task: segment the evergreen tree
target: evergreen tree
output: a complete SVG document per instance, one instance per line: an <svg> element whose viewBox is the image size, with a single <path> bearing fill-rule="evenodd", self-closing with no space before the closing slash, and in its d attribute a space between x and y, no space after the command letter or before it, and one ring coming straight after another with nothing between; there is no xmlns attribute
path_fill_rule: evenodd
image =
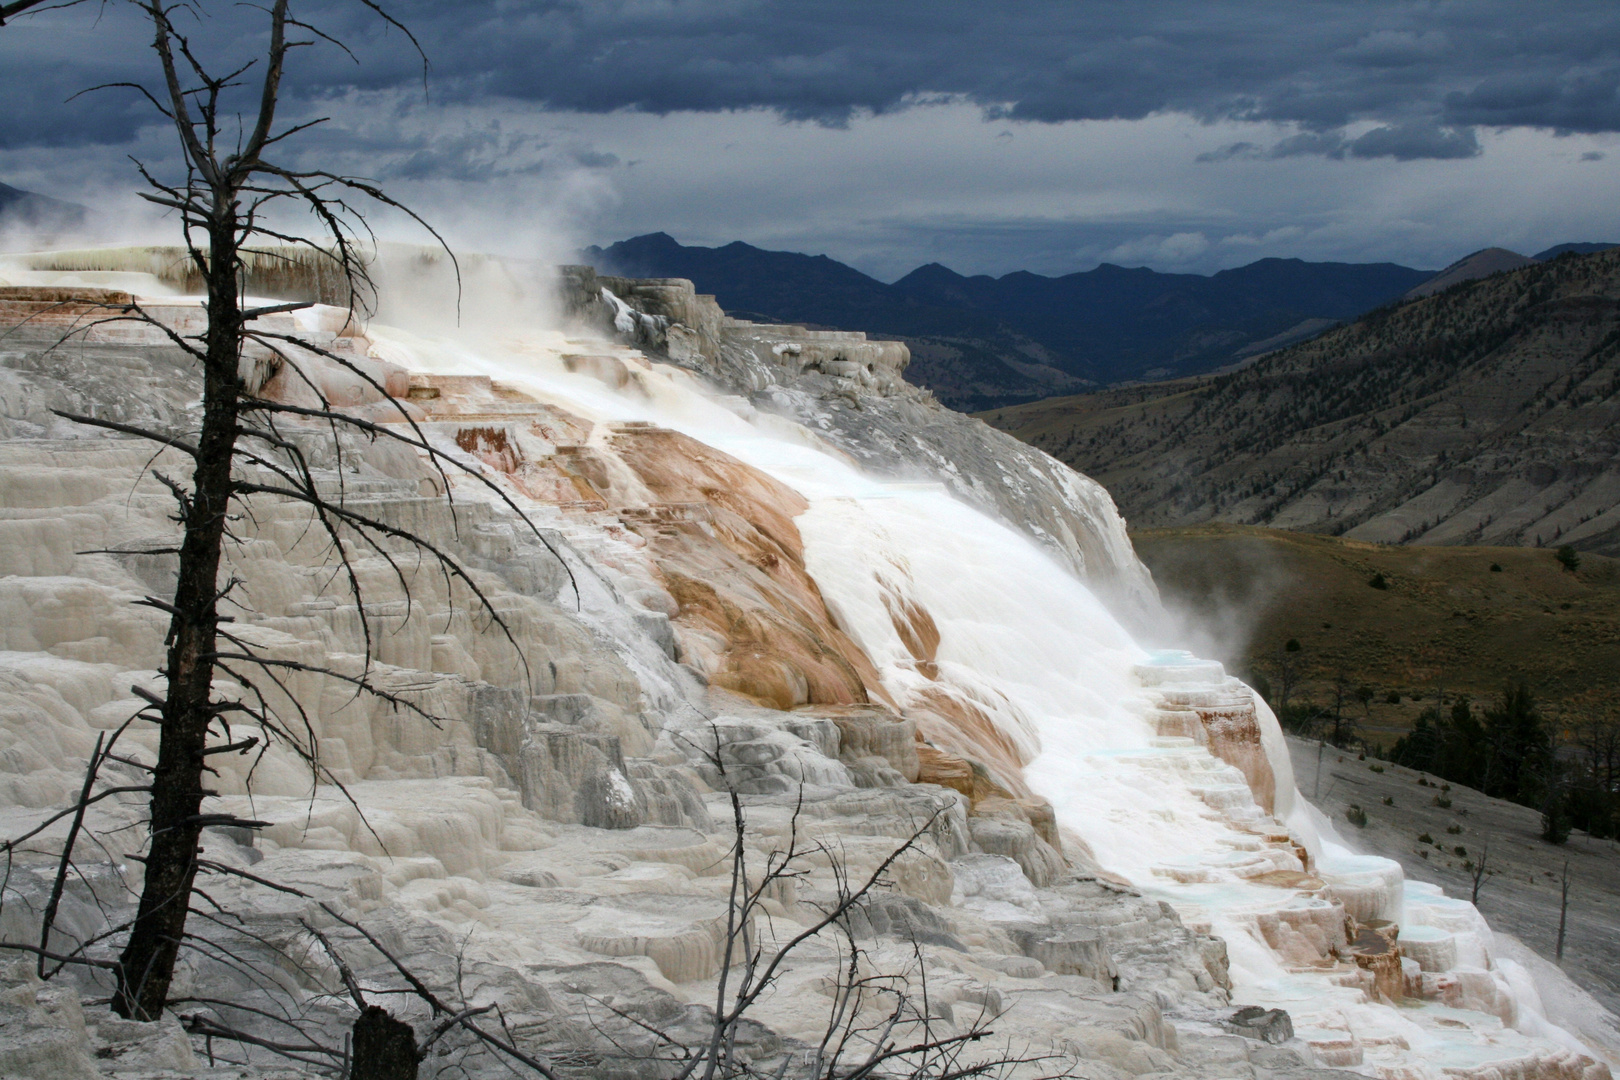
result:
<svg viewBox="0 0 1620 1080"><path fill-rule="evenodd" d="M1430 706L1420 713L1409 733L1397 739L1391 754L1391 760L1395 763L1424 773L1438 773L1436 766L1445 723L1437 707Z"/></svg>
<svg viewBox="0 0 1620 1080"><path fill-rule="evenodd" d="M1484 712L1484 734L1489 756L1485 772L1483 789L1487 794L1534 806L1549 780L1552 764L1552 748L1550 734L1536 707L1527 685L1522 682L1504 688L1499 705Z"/></svg>
<svg viewBox="0 0 1620 1080"><path fill-rule="evenodd" d="M1473 712L1469 697L1460 695L1453 704L1449 719L1443 730L1433 770L1446 779L1475 788L1483 786L1489 756L1485 729Z"/></svg>

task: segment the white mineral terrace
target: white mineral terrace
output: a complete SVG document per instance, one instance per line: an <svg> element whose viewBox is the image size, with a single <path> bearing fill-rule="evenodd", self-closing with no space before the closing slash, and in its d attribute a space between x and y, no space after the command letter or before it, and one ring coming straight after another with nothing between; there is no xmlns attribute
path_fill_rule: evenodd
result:
<svg viewBox="0 0 1620 1080"><path fill-rule="evenodd" d="M619 424L649 424L679 432L743 461L802 495L809 507L794 518L804 543L804 561L837 624L869 658L890 697L901 706L948 700L988 722L1023 767L1027 789L1051 802L1068 853L1175 909L1185 923L1225 938L1235 1003L1284 1008L1320 1063L1396 1080L1608 1075L1576 1054L1601 1056L1544 1018L1535 984L1522 967L1493 955L1491 930L1471 904L1404 880L1397 862L1353 853L1296 791L1278 723L1264 703L1214 663L1139 645L1090 589L1022 533L962 503L938 485L898 483L869 477L805 427L714 391L695 376L618 345L589 343L597 364L580 364L581 342L558 331L526 327L514 312L498 331L410 331L377 323L360 339L370 356L428 378L482 376L596 424L593 442ZM622 535L589 514L567 514L510 489L536 518L602 559L631 558ZM960 901L1014 927L1028 904L1029 883L986 874ZM939 633L933 659L923 662L902 635L897 610L924 612ZM34 273L12 275L15 284L81 284L143 289L139 273L80 277ZM342 326L341 312L301 313L303 327ZM340 850L355 834L338 825L322 831L318 842ZM412 795L401 788L398 821L411 830ZM498 845L492 825L458 843ZM278 826L277 839L288 847L309 842ZM586 606L606 621L605 600L587 594ZM1353 916L1360 936L1346 940L1346 915ZM461 498L478 499L474 485L460 484ZM636 669L645 687L662 676ZM164 298L178 314L189 302ZM469 867L486 857L467 849Z"/></svg>
<svg viewBox="0 0 1620 1080"><path fill-rule="evenodd" d="M1493 963L1486 921L1465 901L1439 896L1432 886L1407 885L1395 861L1350 853L1296 792L1280 728L1265 703L1252 696L1277 788L1280 820L1258 808L1242 771L1214 757L1198 738L1159 735L1155 722L1166 690L1252 698L1216 664L1184 654L1153 654L1136 643L1089 590L1019 533L953 499L937 486L887 483L869 478L817 445L814 433L757 412L737 399L714 398L686 374L622 354L638 370L631 395L568 371L559 357L570 347L559 337L535 333L497 343L421 338L392 328L372 327L377 354L414 371L487 376L597 420L650 422L673 428L740 458L801 492L811 505L798 519L809 569L841 624L878 666L886 686L901 700L929 684L898 635L888 609L896 593L927 611L939 628L938 675L989 712L1003 732L1035 752L1026 773L1030 788L1053 803L1061 827L1081 840L1101 866L1226 938L1236 1000L1285 1008L1325 1065L1370 1067L1385 1076L1435 1076L1488 1063L1522 1069L1584 1047L1544 1018L1529 976L1510 962ZM1342 972L1318 973L1347 911L1361 921L1388 920L1423 943L1399 962L1399 979L1425 999L1396 1007L1376 1002L1369 978L1346 980ZM1270 873L1304 870L1293 843L1304 845L1326 890L1297 891L1252 880Z"/></svg>

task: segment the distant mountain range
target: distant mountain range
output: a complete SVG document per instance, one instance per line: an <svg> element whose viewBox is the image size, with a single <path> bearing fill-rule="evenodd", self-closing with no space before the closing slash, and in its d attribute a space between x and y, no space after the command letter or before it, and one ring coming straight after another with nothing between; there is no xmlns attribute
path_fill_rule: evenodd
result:
<svg viewBox="0 0 1620 1080"><path fill-rule="evenodd" d="M583 252L581 257L600 269L633 277L687 277L737 317L855 330L908 342L914 357L908 379L930 388L953 408L978 409L1121 381L1160 378L1209 371L1309 336L1394 299L1431 277L1433 273L1391 264L1311 263L1288 259L1268 259L1213 275L1171 274L1108 265L1055 278L1020 271L998 278L961 275L935 263L923 267L888 285L828 257L769 251L738 242L717 248L683 246L665 233L654 233Z"/></svg>
<svg viewBox="0 0 1620 1080"><path fill-rule="evenodd" d="M1620 249L1584 255L1570 244L1512 270L1481 274L1404 304L1385 307L1307 342L1265 355L1240 370L1025 404L984 414L987 420L1096 478L1107 487L1134 528L1214 522L1268 526L1387 543L1558 546L1620 554ZM1474 269L1502 263L1501 255L1485 252Z"/></svg>
<svg viewBox="0 0 1620 1080"><path fill-rule="evenodd" d="M86 218L86 208L80 205L22 190L0 183L0 227L16 225L51 233L66 231L81 226Z"/></svg>
<svg viewBox="0 0 1620 1080"><path fill-rule="evenodd" d="M718 248L684 246L662 232L582 251L581 258L606 272L628 276L688 278L737 317L850 330L908 342L914 358L907 377L959 410L981 410L1095 387L1200 374L1245 363L1260 354L1302 341L1382 305L1572 252L1589 254L1615 245L1596 243L1562 244L1529 257L1497 248L1476 252L1438 273L1392 264L1319 263L1273 258L1206 276L1107 265L1055 278L1020 271L999 277L964 276L936 263L922 266L889 285L828 257L766 250L738 241Z"/></svg>

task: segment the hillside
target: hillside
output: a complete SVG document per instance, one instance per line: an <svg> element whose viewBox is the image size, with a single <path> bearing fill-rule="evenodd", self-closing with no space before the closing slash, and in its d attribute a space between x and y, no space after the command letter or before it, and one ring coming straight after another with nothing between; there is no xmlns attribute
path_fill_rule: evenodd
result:
<svg viewBox="0 0 1620 1080"><path fill-rule="evenodd" d="M66 231L82 225L87 211L82 206L14 188L0 182L0 227L17 226L52 233Z"/></svg>
<svg viewBox="0 0 1620 1080"><path fill-rule="evenodd" d="M1620 664L1620 561L1587 554L1574 574L1563 569L1551 551L1520 548L1426 547L1371 544L1282 530L1213 524L1183 528L1138 530L1131 535L1136 551L1151 570L1168 609L1184 620L1175 629L1243 674L1257 672L1279 689L1283 645L1292 638L1302 645L1292 660L1298 685L1294 696L1328 704L1341 671L1352 689L1365 683L1377 694L1368 709L1351 700L1345 708L1369 740L1389 745L1442 690L1484 700L1499 694L1506 680L1525 680L1552 714L1570 721L1610 706L1609 689ZM1381 574L1387 588L1370 585Z"/></svg>
<svg viewBox="0 0 1620 1080"><path fill-rule="evenodd" d="M1031 403L987 413L984 418L1102 481L1136 528L1214 522L1266 525L1388 543L1572 546L1589 551L1620 555L1620 472L1616 436L1620 405L1620 250L1561 258L1456 286L1437 295L1380 310L1311 341L1272 353L1230 373Z"/></svg>
<svg viewBox="0 0 1620 1080"><path fill-rule="evenodd" d="M984 408L1131 379L1156 378L1209 371L1311 335L1398 297L1430 277L1430 273L1389 264L1337 264L1268 259L1206 277L1108 265L1058 278L1017 272L999 278L963 276L935 263L919 268L893 284L885 284L827 257L768 251L738 242L717 248L686 247L661 232L582 252L585 262L628 276L687 277L728 311L747 318L849 329L906 341L914 357L907 379L932 390L947 404L960 409Z"/></svg>
<svg viewBox="0 0 1620 1080"><path fill-rule="evenodd" d="M1287 741L1298 786L1357 849L1400 861L1408 880L1441 885L1453 897L1472 894L1471 862L1489 850L1478 907L1490 920L1498 951L1532 967L1548 963L1522 946L1529 946L1547 958L1555 955L1560 909L1560 874L1567 868L1571 883L1563 970L1609 1010L1620 1005L1620 969L1612 960L1620 951L1620 931L1612 917L1620 897L1620 845L1576 832L1565 845L1550 845L1540 838L1540 812L1455 784L1446 793L1454 806L1436 806L1433 789L1419 786L1421 774L1388 762L1361 761L1353 754L1290 737ZM1595 1041L1613 1040L1617 1033L1596 1006L1577 995L1565 1001L1544 1002L1549 1014ZM1358 829L1347 823L1347 813L1352 804L1366 811L1367 825ZM1514 935L1522 945L1504 942L1503 933Z"/></svg>
<svg viewBox="0 0 1620 1080"><path fill-rule="evenodd" d="M1415 299L1440 292L1466 281L1487 277L1495 274L1519 269L1542 260L1521 255L1503 248L1488 248L1476 252L1448 266L1439 273L1408 291L1404 299Z"/></svg>

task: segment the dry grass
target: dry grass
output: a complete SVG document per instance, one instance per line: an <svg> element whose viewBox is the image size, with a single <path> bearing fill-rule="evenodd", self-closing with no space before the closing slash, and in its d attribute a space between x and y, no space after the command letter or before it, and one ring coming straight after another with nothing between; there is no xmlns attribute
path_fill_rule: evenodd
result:
<svg viewBox="0 0 1620 1080"><path fill-rule="evenodd" d="M1526 680L1549 715L1567 722L1595 710L1614 709L1615 672L1620 672L1620 560L1583 553L1577 574L1563 570L1551 549L1380 545L1257 527L1218 524L1137 531L1132 539L1170 605L1215 627L1214 639L1244 642L1226 660L1239 675L1256 667L1277 685L1279 657L1288 639L1299 640L1298 665L1304 696L1327 701L1340 671L1353 688L1364 683L1376 691L1369 715L1352 699L1347 706L1371 740L1390 743L1440 691L1470 693L1477 700L1496 695L1507 680ZM1380 573L1388 584L1384 590L1368 584ZM1391 690L1402 696L1399 705L1385 702Z"/></svg>

